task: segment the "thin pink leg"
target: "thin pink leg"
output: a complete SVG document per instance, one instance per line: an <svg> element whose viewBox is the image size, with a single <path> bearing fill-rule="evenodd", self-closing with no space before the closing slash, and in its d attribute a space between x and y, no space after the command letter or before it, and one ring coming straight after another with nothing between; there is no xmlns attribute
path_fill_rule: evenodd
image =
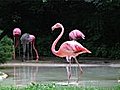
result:
<svg viewBox="0 0 120 90"><path fill-rule="evenodd" d="M72 76L71 71L71 59L68 59L66 56L66 58L69 63L68 67L67 65L66 67L68 79L68 84L69 84L71 76Z"/></svg>
<svg viewBox="0 0 120 90"><path fill-rule="evenodd" d="M33 48L36 54L36 62L38 62L39 58L38 52L35 47L34 42L33 43Z"/></svg>
<svg viewBox="0 0 120 90"><path fill-rule="evenodd" d="M83 74L83 70L79 64L79 63L76 58L74 58L77 64L80 71L80 75L78 73L78 77L77 84L80 78L81 73L82 74Z"/></svg>

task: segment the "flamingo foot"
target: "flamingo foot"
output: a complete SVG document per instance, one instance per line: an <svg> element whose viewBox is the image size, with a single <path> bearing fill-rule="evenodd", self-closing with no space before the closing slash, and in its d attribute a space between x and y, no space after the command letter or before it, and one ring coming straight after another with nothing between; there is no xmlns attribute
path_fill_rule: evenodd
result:
<svg viewBox="0 0 120 90"><path fill-rule="evenodd" d="M36 62L38 62L38 59L36 59Z"/></svg>
<svg viewBox="0 0 120 90"><path fill-rule="evenodd" d="M79 81L79 77L76 82L77 84Z"/></svg>
<svg viewBox="0 0 120 90"><path fill-rule="evenodd" d="M38 62L39 58L39 56L36 57L36 62Z"/></svg>

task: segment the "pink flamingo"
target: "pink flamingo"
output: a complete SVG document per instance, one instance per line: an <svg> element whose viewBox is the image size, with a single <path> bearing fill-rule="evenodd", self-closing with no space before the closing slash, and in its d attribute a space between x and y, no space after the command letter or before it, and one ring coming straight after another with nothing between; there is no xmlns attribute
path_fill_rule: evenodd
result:
<svg viewBox="0 0 120 90"><path fill-rule="evenodd" d="M80 30L76 29L74 30L72 30L69 34L69 39L72 40L85 39L85 36ZM75 58L73 57L73 59L77 59ZM79 79L79 74L78 77Z"/></svg>
<svg viewBox="0 0 120 90"><path fill-rule="evenodd" d="M69 33L69 39L72 40L85 39L85 35L79 30L77 29L73 30Z"/></svg>
<svg viewBox="0 0 120 90"><path fill-rule="evenodd" d="M69 36L70 40L73 40L82 39L80 38L85 39L85 35L80 31L76 29L72 31L69 33Z"/></svg>
<svg viewBox="0 0 120 90"><path fill-rule="evenodd" d="M19 38L21 34L21 30L19 28L15 28L13 31L14 43L14 55L13 56L15 60L16 57L15 52L15 48L17 48L19 44ZM19 57L20 55L20 45L19 47Z"/></svg>
<svg viewBox="0 0 120 90"><path fill-rule="evenodd" d="M64 28L62 24L58 23L57 23L53 26L52 27L52 31L58 29L56 28L61 28L61 30L62 30L60 34L57 38L53 43L51 49L52 53L57 56L60 57L66 57L66 59L69 63L69 67L65 68L67 69L68 80L68 84L71 77L71 59L72 57L76 59L75 60L78 65L80 71L80 75L83 71L81 67L80 67L79 63L76 58L76 56L80 55L78 54L87 53L91 53L91 51L90 51L81 45L81 44L74 40L70 41L67 41L63 43L62 44L57 52L55 49L56 45L58 41L59 41L62 36L64 32ZM79 78L79 76L77 81L78 83Z"/></svg>

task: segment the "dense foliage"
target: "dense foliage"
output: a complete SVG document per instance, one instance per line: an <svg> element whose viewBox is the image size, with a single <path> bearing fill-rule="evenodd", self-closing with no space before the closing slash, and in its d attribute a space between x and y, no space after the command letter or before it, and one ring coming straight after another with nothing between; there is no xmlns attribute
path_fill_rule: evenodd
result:
<svg viewBox="0 0 120 90"><path fill-rule="evenodd" d="M60 32L55 32L51 33L51 26L55 24L57 22L59 22L63 24L65 28L65 32L63 36L58 44L58 48L63 41L69 40L68 35L69 32L74 29L78 29L82 31L86 36L86 40L79 40L82 44L90 50L92 51L92 54L85 54L81 56L100 57L111 58L116 59L120 59L120 24L119 26L120 20L120 0L75 0L77 1L69 0L29 0L31 1L23 0L18 0L20 1L12 0L7 0L6 2L4 1L0 1L0 13L1 11L0 15L0 28L4 31L0 37L0 39L6 34L12 37L12 31L15 27L19 27L22 31L22 33L27 32L35 35L36 37L36 42L37 48L39 51L40 56L52 56L52 54L50 50L52 43L57 36Z"/></svg>
<svg viewBox="0 0 120 90"><path fill-rule="evenodd" d="M2 39L0 42L0 63L5 63L7 61L12 59L13 47L13 43L11 39L6 36L3 38Z"/></svg>

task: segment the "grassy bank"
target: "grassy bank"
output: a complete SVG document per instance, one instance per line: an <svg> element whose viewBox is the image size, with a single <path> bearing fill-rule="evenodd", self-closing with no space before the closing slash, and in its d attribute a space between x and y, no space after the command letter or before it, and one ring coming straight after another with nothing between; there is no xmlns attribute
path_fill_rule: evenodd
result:
<svg viewBox="0 0 120 90"><path fill-rule="evenodd" d="M9 87L4 86L0 86L0 90L120 90L120 85L115 86L113 87L108 87L110 88L106 87L102 88L104 87L85 87L71 86L63 86L52 84L33 84L35 83L32 84L25 87L19 87L7 86Z"/></svg>

